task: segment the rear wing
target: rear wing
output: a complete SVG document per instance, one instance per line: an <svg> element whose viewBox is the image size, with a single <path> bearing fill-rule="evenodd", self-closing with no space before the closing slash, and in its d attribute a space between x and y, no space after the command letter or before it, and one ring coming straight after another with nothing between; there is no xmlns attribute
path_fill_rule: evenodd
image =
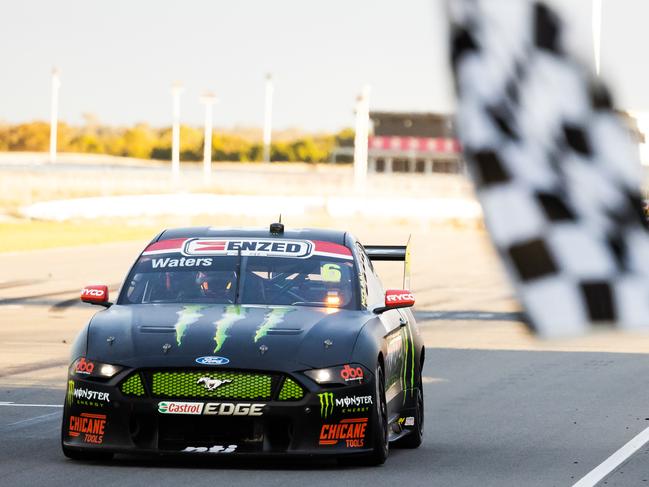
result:
<svg viewBox="0 0 649 487"><path fill-rule="evenodd" d="M410 237L405 245L370 245L364 246L366 252L371 261L395 261L404 262L403 289L410 289Z"/></svg>

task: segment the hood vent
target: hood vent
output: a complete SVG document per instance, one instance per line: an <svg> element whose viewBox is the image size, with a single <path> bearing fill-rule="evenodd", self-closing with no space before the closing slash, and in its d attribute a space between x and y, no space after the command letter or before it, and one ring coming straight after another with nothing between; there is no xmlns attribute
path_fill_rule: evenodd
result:
<svg viewBox="0 0 649 487"><path fill-rule="evenodd" d="M267 331L267 335L296 335L301 334L303 330L300 328L283 328L275 327L277 328L272 328Z"/></svg>
<svg viewBox="0 0 649 487"><path fill-rule="evenodd" d="M140 332L145 333L175 333L176 330L174 326L167 326L147 325L141 325L139 328Z"/></svg>

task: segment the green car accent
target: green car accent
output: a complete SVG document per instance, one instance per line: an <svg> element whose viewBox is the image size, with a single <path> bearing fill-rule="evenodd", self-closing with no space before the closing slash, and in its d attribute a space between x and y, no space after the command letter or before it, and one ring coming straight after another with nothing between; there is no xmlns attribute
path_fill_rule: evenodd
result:
<svg viewBox="0 0 649 487"><path fill-rule="evenodd" d="M177 312L178 316L178 320L174 326L176 331L176 340L179 347L182 343L182 339L190 325L198 321L203 315L199 312L208 307L204 305L185 305L183 309Z"/></svg>
<svg viewBox="0 0 649 487"><path fill-rule="evenodd" d="M143 396L145 395L145 390L141 380L140 375L136 373L130 376L127 380L122 383L121 388L122 393L126 395Z"/></svg>
<svg viewBox="0 0 649 487"><path fill-rule="evenodd" d="M284 381L282 387L278 396L278 400L283 401L300 400L304 396L304 392L301 386L296 382L290 378L287 377Z"/></svg>
<svg viewBox="0 0 649 487"><path fill-rule="evenodd" d="M265 316L264 320L258 328L254 337L254 341L255 343L262 338L266 336L269 330L275 326L283 322L285 316L289 313L295 310L288 308L275 308L268 312Z"/></svg>
<svg viewBox="0 0 649 487"><path fill-rule="evenodd" d="M231 399L247 399L270 400L272 393L272 379L270 375L233 372L156 372L152 374L152 392L154 396L169 398L192 397L198 398L203 397ZM206 378L214 380L227 381L213 390L208 390L206 386L198 383L200 378Z"/></svg>
<svg viewBox="0 0 649 487"><path fill-rule="evenodd" d="M320 402L321 409L320 412L322 418L326 418L333 414L334 406L334 394L331 392L324 393L319 393L318 395Z"/></svg>
<svg viewBox="0 0 649 487"><path fill-rule="evenodd" d="M235 323L245 318L247 310L237 305L230 305L225 308L223 316L215 322L216 327L214 339L216 345L214 349L215 353L221 350L221 349L228 337L227 330Z"/></svg>

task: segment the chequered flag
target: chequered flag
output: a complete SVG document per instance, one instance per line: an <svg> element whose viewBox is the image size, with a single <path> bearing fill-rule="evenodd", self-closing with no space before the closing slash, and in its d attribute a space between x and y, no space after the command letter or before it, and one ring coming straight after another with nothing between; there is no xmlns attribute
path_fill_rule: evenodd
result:
<svg viewBox="0 0 649 487"><path fill-rule="evenodd" d="M458 129L465 156L481 202L490 235L513 281L534 331L548 337L582 334L598 324L628 329L649 328L649 240L640 192L640 166L638 152L625 125L613 109L611 98L605 87L566 51L562 35L563 27L556 14L543 3L518 0L450 0L452 63L458 96Z"/></svg>

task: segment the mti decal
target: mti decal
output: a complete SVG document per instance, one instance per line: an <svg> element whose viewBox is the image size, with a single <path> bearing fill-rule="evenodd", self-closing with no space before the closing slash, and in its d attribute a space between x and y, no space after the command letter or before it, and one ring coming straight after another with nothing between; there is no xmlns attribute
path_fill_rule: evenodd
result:
<svg viewBox="0 0 649 487"><path fill-rule="evenodd" d="M238 445L229 445L225 446L221 445L217 445L210 447L198 447L188 446L180 452L187 453L232 453L236 451Z"/></svg>

